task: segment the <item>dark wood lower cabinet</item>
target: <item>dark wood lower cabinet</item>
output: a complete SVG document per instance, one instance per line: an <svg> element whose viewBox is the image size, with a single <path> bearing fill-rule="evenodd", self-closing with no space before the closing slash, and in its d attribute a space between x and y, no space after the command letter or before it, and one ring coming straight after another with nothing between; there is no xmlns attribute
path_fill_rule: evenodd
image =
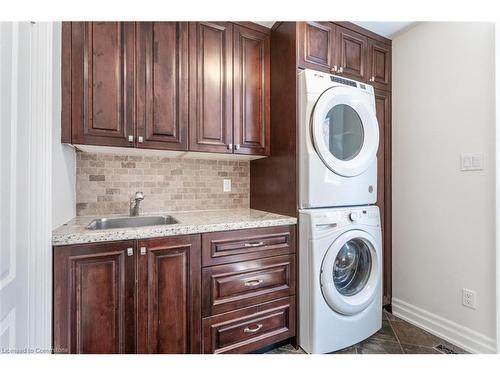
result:
<svg viewBox="0 0 500 375"><path fill-rule="evenodd" d="M295 241L296 225L249 229L202 234L202 300L203 330L202 347L203 353L248 353L295 336L296 328L296 245Z"/></svg>
<svg viewBox="0 0 500 375"><path fill-rule="evenodd" d="M135 241L114 242L57 247L54 249L53 344L56 353L134 353L136 349L135 342L135 259L134 255Z"/></svg>
<svg viewBox="0 0 500 375"><path fill-rule="evenodd" d="M392 228L391 199L392 193L391 189L392 183L391 179L392 157L391 145L392 141L391 126L391 93L386 91L375 89L376 113L379 124L380 135L379 139L378 160L378 189L377 206L379 207L382 227L383 261L383 275L384 305L390 305L392 298Z"/></svg>
<svg viewBox="0 0 500 375"><path fill-rule="evenodd" d="M138 241L139 256L138 254L138 353L147 353L178 354L185 353L200 353L200 334L201 314L199 301L201 292L200 275L200 235L171 237L142 240Z"/></svg>
<svg viewBox="0 0 500 375"><path fill-rule="evenodd" d="M61 246L53 247L53 346L56 353L88 354L149 353L181 354L186 353L247 353L295 336L296 329L295 296L296 290L295 225L203 234ZM202 270L202 246L205 254L216 245L222 246L226 254L217 258L218 264L207 266ZM202 322L202 300L204 318Z"/></svg>
<svg viewBox="0 0 500 375"><path fill-rule="evenodd" d="M108 353L199 353L201 349L201 319L200 296L201 291L200 276L201 270L200 235L170 237L137 241L124 241L54 247L54 256L53 345L56 353Z"/></svg>

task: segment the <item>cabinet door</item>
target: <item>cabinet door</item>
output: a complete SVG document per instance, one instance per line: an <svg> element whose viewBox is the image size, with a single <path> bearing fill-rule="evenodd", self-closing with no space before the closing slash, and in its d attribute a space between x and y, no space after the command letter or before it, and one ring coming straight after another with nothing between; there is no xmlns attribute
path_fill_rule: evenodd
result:
<svg viewBox="0 0 500 375"><path fill-rule="evenodd" d="M233 56L232 51L232 24L227 22L222 23L206 22L195 22L189 24L190 66L190 106L189 149L195 151L232 153L233 106L232 75Z"/></svg>
<svg viewBox="0 0 500 375"><path fill-rule="evenodd" d="M200 237L195 235L139 240L138 245L139 252L138 262L138 353L168 353L172 354L193 353L199 353L201 349L201 270Z"/></svg>
<svg viewBox="0 0 500 375"><path fill-rule="evenodd" d="M135 262L134 251L135 241L122 241L116 242L54 247L54 267L53 328L54 348L57 353L135 353Z"/></svg>
<svg viewBox="0 0 500 375"><path fill-rule="evenodd" d="M336 48L338 55L339 69L341 69L341 74L353 79L364 82L366 82L368 78L368 41L366 37L362 35L345 28L338 26L337 29L337 43Z"/></svg>
<svg viewBox="0 0 500 375"><path fill-rule="evenodd" d="M187 150L188 142L188 24L181 22L139 22L137 26L137 47L136 51L137 61L137 147L148 148L178 150Z"/></svg>
<svg viewBox="0 0 500 375"><path fill-rule="evenodd" d="M377 88L390 91L391 89L391 47L379 42L370 39L369 45L370 75L369 80L370 84Z"/></svg>
<svg viewBox="0 0 500 375"><path fill-rule="evenodd" d="M391 228L391 136L391 99L390 92L386 92L379 90L375 90L377 120L379 124L380 139L379 148L377 156L378 160L378 178L377 205L380 211L382 226L382 231L383 253L384 257L383 264L384 270L383 274L384 304L390 304L392 293L392 277L391 273L392 267Z"/></svg>
<svg viewBox="0 0 500 375"><path fill-rule="evenodd" d="M298 22L298 66L302 68L307 68L330 73L333 66L337 64L335 60L335 25L328 22Z"/></svg>
<svg viewBox="0 0 500 375"><path fill-rule="evenodd" d="M270 36L242 26L234 26L234 66L234 125L233 129L234 133L235 153L259 155L269 155L270 147Z"/></svg>
<svg viewBox="0 0 500 375"><path fill-rule="evenodd" d="M71 98L72 143L77 144L130 147L134 147L135 131L135 101L134 94L135 74L134 70L135 58L134 54L135 42L135 24L131 22L74 22L71 28L71 83L72 87Z"/></svg>

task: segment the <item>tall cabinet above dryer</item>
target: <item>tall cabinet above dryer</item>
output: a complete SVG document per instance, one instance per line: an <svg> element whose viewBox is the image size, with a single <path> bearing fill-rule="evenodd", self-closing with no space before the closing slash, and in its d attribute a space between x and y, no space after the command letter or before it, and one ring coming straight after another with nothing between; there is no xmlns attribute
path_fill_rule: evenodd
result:
<svg viewBox="0 0 500 375"><path fill-rule="evenodd" d="M297 73L303 69L310 69L343 77L366 83L374 87L376 107L376 115L379 125L379 146L377 154L377 173L378 177L377 204L380 210L382 224L384 259L384 305L391 303L391 123L391 40L347 22L279 22L273 26L271 34L271 143L272 157L251 161L251 177L250 206L255 209L260 209L293 216L297 215L299 185L297 159Z"/></svg>

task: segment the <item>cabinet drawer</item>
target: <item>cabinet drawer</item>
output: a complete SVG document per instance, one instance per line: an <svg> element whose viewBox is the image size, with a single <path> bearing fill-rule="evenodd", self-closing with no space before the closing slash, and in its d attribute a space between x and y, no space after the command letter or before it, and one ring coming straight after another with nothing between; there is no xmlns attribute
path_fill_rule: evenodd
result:
<svg viewBox="0 0 500 375"><path fill-rule="evenodd" d="M210 267L202 270L202 284L203 316L208 316L276 299L295 294L295 255L287 255Z"/></svg>
<svg viewBox="0 0 500 375"><path fill-rule="evenodd" d="M295 335L295 297L293 296L255 306L203 319L203 353L246 353L286 339Z"/></svg>
<svg viewBox="0 0 500 375"><path fill-rule="evenodd" d="M295 253L295 226L285 226L220 232L208 233L202 235L202 265L207 266L257 259L265 257Z"/></svg>

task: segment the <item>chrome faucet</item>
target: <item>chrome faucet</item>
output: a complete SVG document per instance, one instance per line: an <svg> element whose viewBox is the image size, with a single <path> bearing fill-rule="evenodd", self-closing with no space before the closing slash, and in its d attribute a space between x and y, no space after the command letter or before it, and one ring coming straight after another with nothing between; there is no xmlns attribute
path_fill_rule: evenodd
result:
<svg viewBox="0 0 500 375"><path fill-rule="evenodd" d="M130 216L138 216L139 214L140 203L145 197L143 193L144 192L136 192L134 196L130 198Z"/></svg>

